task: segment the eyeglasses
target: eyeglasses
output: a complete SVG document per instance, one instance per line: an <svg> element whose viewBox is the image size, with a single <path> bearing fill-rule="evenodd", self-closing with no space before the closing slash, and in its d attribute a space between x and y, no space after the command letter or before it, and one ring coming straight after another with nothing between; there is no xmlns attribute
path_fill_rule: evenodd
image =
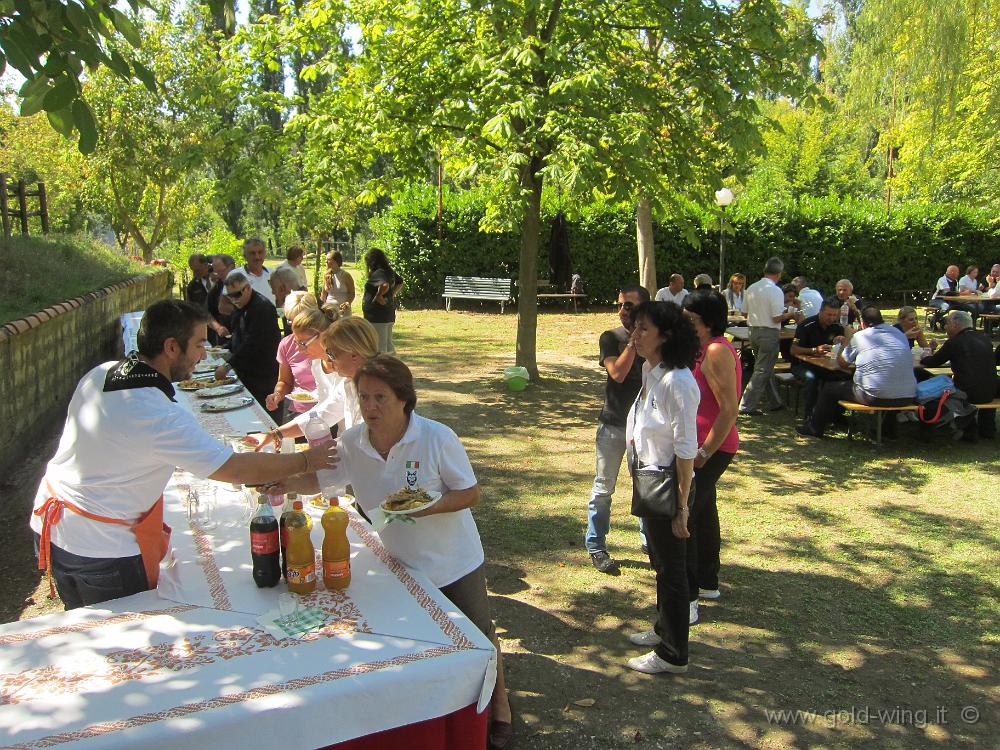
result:
<svg viewBox="0 0 1000 750"><path fill-rule="evenodd" d="M239 299L247 288L247 286L243 286L240 290L233 292L226 292L226 296L232 299Z"/></svg>
<svg viewBox="0 0 1000 750"><path fill-rule="evenodd" d="M304 349L308 348L311 345L320 337L318 333L311 338L304 342L295 340L295 342L299 348Z"/></svg>
<svg viewBox="0 0 1000 750"><path fill-rule="evenodd" d="M332 362L336 361L337 358L335 354L328 349L326 351L326 356L327 360Z"/></svg>
<svg viewBox="0 0 1000 750"><path fill-rule="evenodd" d="M632 311L636 306L634 302L628 301L623 302L618 306L626 311Z"/></svg>

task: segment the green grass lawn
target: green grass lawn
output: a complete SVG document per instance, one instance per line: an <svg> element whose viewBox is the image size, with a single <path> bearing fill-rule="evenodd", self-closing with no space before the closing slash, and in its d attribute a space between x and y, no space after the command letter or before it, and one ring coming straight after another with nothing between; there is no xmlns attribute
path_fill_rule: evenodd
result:
<svg viewBox="0 0 1000 750"><path fill-rule="evenodd" d="M613 313L543 314L539 320L539 363L544 379L521 394L506 392L500 374L513 358L516 317L477 312L399 311L396 346L418 376L419 411L453 426L468 449L484 491L476 516L486 550L494 613L508 659L513 704L521 719L519 747L696 747L700 748L997 747L1000 639L996 444L924 443L907 436L878 448L868 440L847 441L841 432L821 441L798 438L788 411L741 424L742 450L719 485L723 541L722 600L702 606L702 622L691 631L691 671L685 677L646 677L623 668L625 659L640 652L626 643L625 634L648 626L654 613L653 575L639 547L636 521L628 513L630 481L623 470L615 500L609 550L624 567L620 577L602 576L591 567L582 543L593 467L593 439L604 383L597 362L597 337L616 320ZM822 715L812 723L768 721L766 712L797 709ZM979 722L963 722L958 715L965 706L977 707ZM863 722L863 707L891 712ZM591 708L573 705L584 697L596 699Z"/></svg>

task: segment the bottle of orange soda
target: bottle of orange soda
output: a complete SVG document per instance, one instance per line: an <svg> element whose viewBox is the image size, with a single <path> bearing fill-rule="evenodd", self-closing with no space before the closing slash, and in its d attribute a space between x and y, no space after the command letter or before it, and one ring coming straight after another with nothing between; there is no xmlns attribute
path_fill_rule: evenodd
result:
<svg viewBox="0 0 1000 750"><path fill-rule="evenodd" d="M289 591L299 594L308 594L316 589L316 579L315 552L310 535L312 524L310 517L302 510L302 500L296 500L293 504L292 512L287 514L286 524L287 536L286 558L287 562L286 577Z"/></svg>
<svg viewBox="0 0 1000 750"><path fill-rule="evenodd" d="M343 508L333 506L324 512L321 521L325 533L322 550L324 584L328 590L338 590L347 588L351 582L350 559L350 547L347 537L348 514Z"/></svg>

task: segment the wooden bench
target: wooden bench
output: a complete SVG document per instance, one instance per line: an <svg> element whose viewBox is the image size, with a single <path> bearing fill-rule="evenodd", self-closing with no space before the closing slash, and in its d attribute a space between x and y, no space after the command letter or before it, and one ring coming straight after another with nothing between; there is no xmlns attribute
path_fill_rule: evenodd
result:
<svg viewBox="0 0 1000 750"><path fill-rule="evenodd" d="M535 296L540 300L545 299L562 299L567 301L572 300L574 312L577 312L577 304L578 300L587 301L589 295L583 294L561 293L539 293Z"/></svg>
<svg viewBox="0 0 1000 750"><path fill-rule="evenodd" d="M450 311L452 298L488 301L496 301L500 303L501 314L503 314L506 304L513 301L512 289L513 285L512 279L476 277L446 276L445 281L445 289L442 295L446 302L446 310Z"/></svg>
<svg viewBox="0 0 1000 750"><path fill-rule="evenodd" d="M912 404L893 407L868 405L842 400L838 404L849 412L871 414L875 414L876 430L876 445L881 445L882 419L885 412L900 412L904 411L917 412L919 408L918 404ZM1000 409L1000 397L990 402L978 404L970 404L978 409ZM849 422L848 429L848 440L853 435L853 424Z"/></svg>

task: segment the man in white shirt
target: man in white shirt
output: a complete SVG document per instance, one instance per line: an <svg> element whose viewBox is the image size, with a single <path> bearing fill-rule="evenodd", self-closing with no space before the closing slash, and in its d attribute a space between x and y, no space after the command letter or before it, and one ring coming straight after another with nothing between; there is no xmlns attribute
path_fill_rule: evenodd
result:
<svg viewBox="0 0 1000 750"><path fill-rule="evenodd" d="M782 408L780 397L772 378L774 367L780 352L780 330L783 323L794 318L796 313L785 313L784 293L778 285L783 271L783 263L778 257L771 257L765 264L763 277L747 289L745 302L749 329L749 339L755 360L753 373L745 390L739 408L739 414L758 416L764 413L757 406L766 391L773 412Z"/></svg>
<svg viewBox="0 0 1000 750"><path fill-rule="evenodd" d="M169 529L164 532L162 494L176 467L218 481L255 485L335 465L335 448L311 449L303 459L297 454L237 453L207 433L192 413L175 402L172 381L190 378L195 364L204 358L208 312L185 301L165 300L152 304L143 317L137 339L138 351L123 361L103 363L84 375L71 400L61 441L38 489L31 518L41 569L48 569L67 610L154 589L160 562L169 549Z"/></svg>
<svg viewBox="0 0 1000 750"><path fill-rule="evenodd" d="M682 275L674 273L669 277L668 286L658 290L655 296L655 301L662 301L673 302L678 305L681 306L685 297L688 295L689 291L684 288L685 281Z"/></svg>
<svg viewBox="0 0 1000 750"><path fill-rule="evenodd" d="M304 252L302 248L298 246L291 246L286 253L286 260L277 268L289 268L296 274L297 282L294 286L297 289L307 289L309 285L306 270L303 262L304 256Z"/></svg>
<svg viewBox="0 0 1000 750"><path fill-rule="evenodd" d="M792 282L798 290L798 297L801 306L800 309L805 319L813 316L818 315L823 305L823 295L817 290L810 288L807 278L803 276L795 277Z"/></svg>
<svg viewBox="0 0 1000 750"><path fill-rule="evenodd" d="M243 252L245 263L242 269L246 274L253 289L261 294L273 304L275 304L275 297L269 283L270 272L264 265L266 253L264 242L258 238L250 238L243 243Z"/></svg>

